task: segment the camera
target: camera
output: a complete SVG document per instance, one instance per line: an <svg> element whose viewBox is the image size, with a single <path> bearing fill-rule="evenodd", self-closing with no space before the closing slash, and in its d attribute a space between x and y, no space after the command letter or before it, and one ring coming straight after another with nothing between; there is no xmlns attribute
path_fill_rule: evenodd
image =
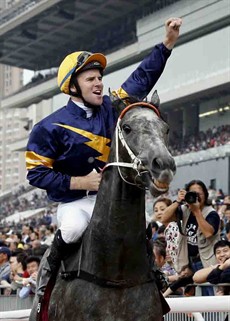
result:
<svg viewBox="0 0 230 321"><path fill-rule="evenodd" d="M187 192L185 196L185 200L188 204L192 204L197 202L197 199L199 202L200 197L199 199L199 194L195 192L191 191L189 192Z"/></svg>

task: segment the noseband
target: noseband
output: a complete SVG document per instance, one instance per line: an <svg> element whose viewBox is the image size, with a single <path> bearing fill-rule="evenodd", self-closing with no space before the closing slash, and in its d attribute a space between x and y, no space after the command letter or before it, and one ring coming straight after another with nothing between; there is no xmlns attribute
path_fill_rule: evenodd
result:
<svg viewBox="0 0 230 321"><path fill-rule="evenodd" d="M111 166L117 166L118 168L119 173L122 180L129 184L134 185L138 185L136 182L137 177L139 177L145 173L149 173L148 172L143 165L141 160L134 154L126 142L121 130L120 123L126 112L135 107L146 107L153 110L157 115L159 118L160 116L159 110L155 107L155 106L145 102L137 102L127 106L121 113L118 119L115 131L116 157L116 162L109 163L104 166L103 171L107 168ZM125 179L121 172L120 167L130 168L136 171L137 173L136 177L135 178L135 183L130 182ZM124 162L120 162L119 159L119 150L118 146L120 140L121 143L128 153L130 157L131 161L130 163Z"/></svg>

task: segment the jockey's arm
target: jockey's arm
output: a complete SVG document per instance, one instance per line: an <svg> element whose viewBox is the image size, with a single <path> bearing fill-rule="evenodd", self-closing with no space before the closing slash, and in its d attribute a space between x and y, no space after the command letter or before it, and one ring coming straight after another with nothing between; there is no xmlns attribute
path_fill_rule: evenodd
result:
<svg viewBox="0 0 230 321"><path fill-rule="evenodd" d="M150 54L146 57L144 59L137 68L122 85L121 88L116 91L116 94L122 99L128 96L138 98L136 99L143 100L147 96L154 86L160 77L165 67L167 60L171 54L171 51L175 44L179 36L179 29L182 22L180 18L169 18L165 23L166 30L166 34L163 42L159 44L154 46Z"/></svg>
<svg viewBox="0 0 230 321"><path fill-rule="evenodd" d="M169 18L165 23L166 34L163 43L169 50L173 49L174 46L179 36L179 30L182 23L182 20L179 18Z"/></svg>
<svg viewBox="0 0 230 321"><path fill-rule="evenodd" d="M27 177L31 185L42 189L49 190L59 190L63 193L70 190L84 190L97 191L101 180L101 174L94 171L85 176L78 176L78 177L67 175L53 169L53 165L58 154L59 145L55 145L55 141L50 133L46 131L43 127L35 126L32 132L28 143L26 155L26 165L28 172Z"/></svg>
<svg viewBox="0 0 230 321"><path fill-rule="evenodd" d="M70 190L83 190L98 191L101 179L101 173L97 173L96 171L93 171L88 174L89 175L83 176L81 176L71 177L70 184Z"/></svg>

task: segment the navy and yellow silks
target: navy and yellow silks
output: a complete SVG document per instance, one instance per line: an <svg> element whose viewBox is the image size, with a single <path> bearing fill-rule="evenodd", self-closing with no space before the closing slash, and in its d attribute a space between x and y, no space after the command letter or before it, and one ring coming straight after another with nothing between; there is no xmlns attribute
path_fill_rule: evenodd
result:
<svg viewBox="0 0 230 321"><path fill-rule="evenodd" d="M41 188L46 190L49 198L54 201L59 202L69 202L84 197L87 191L81 190L70 190L70 180L71 176L84 176L90 173L96 165L87 160L93 157L97 167L103 167L107 160L109 154L111 141L117 119L117 115L108 96L104 96L102 105L94 109L92 117L86 119L86 112L73 103L70 98L68 104L45 118L35 125L30 135L27 147L26 158L26 163L28 172L27 177L31 185ZM141 100L148 95L160 76L171 52L162 44L154 47L150 55L145 59L116 92L120 98L124 98L128 96L133 96Z"/></svg>

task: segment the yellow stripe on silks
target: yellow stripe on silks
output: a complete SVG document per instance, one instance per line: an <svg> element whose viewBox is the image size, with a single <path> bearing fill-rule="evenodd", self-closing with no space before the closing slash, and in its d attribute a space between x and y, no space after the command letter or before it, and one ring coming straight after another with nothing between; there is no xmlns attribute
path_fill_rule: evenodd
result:
<svg viewBox="0 0 230 321"><path fill-rule="evenodd" d="M112 91L112 93L114 96L118 96L118 98L122 99L127 98L129 97L128 93L122 88L120 87L119 89Z"/></svg>
<svg viewBox="0 0 230 321"><path fill-rule="evenodd" d="M110 151L110 147L106 145L111 141L111 140L105 137L93 134L93 133L77 128L67 125L66 125L55 123L55 125L68 129L89 139L90 140L89 142L85 142L85 144L89 146L93 149L97 151L102 155L95 158L101 161L105 162L108 160L108 156Z"/></svg>
<svg viewBox="0 0 230 321"><path fill-rule="evenodd" d="M29 170L41 165L44 166L51 168L54 162L54 160L50 158L48 158L31 151L27 151L25 154L26 158L26 166L27 170Z"/></svg>

